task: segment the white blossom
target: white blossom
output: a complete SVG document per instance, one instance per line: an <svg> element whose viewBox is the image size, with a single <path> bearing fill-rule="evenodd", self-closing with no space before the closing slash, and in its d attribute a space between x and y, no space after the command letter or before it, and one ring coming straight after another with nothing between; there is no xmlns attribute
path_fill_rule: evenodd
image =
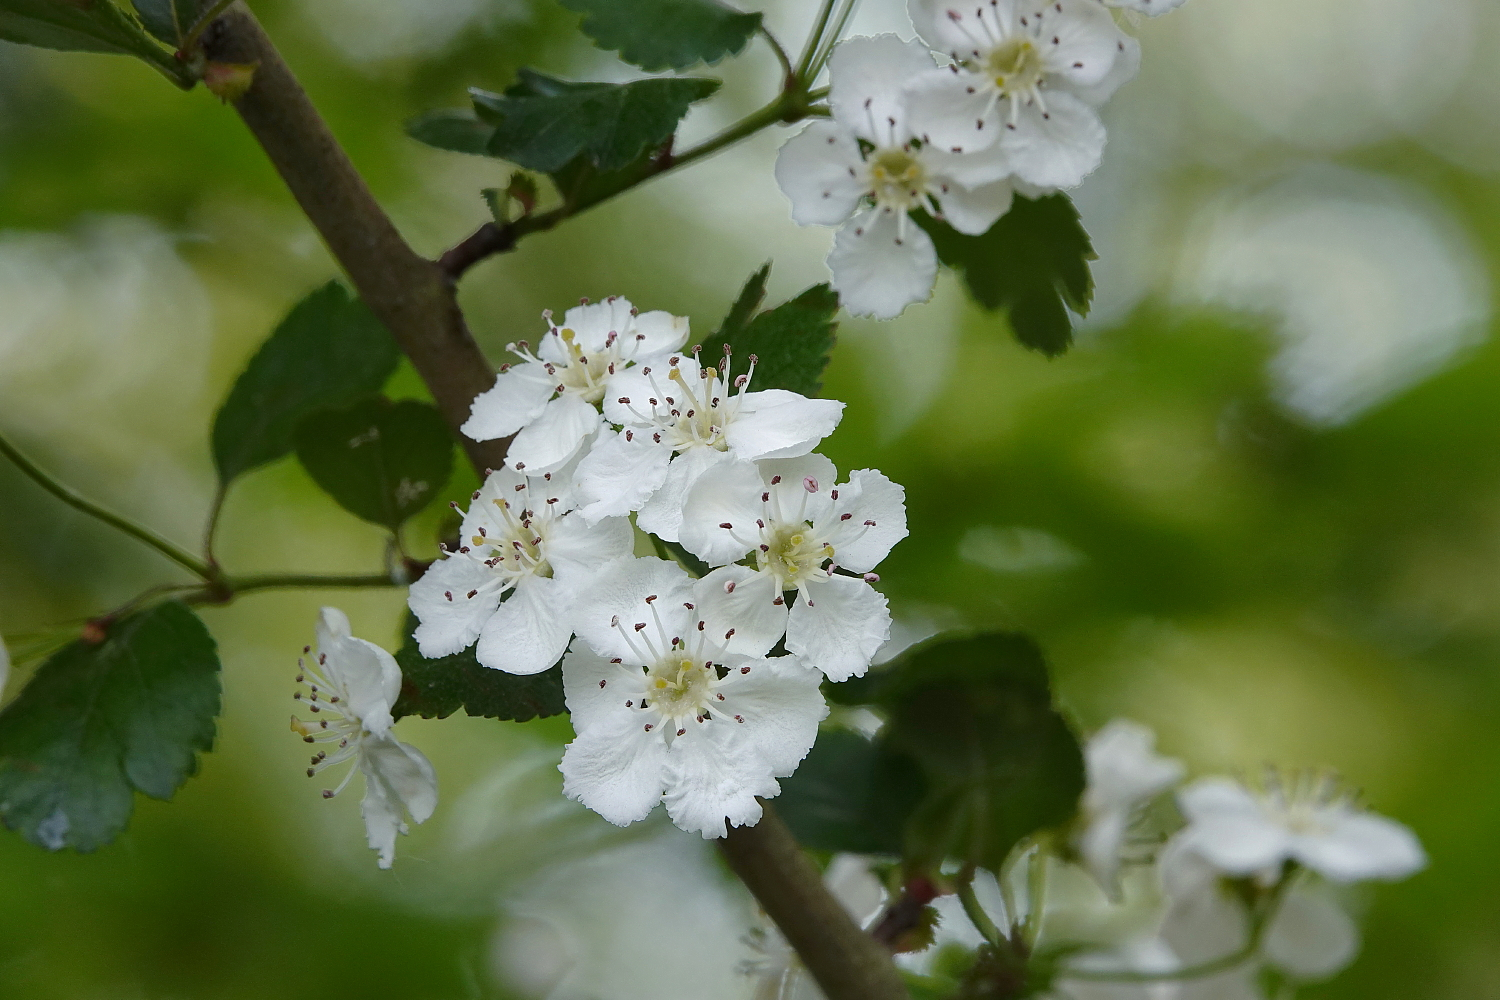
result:
<svg viewBox="0 0 1500 1000"><path fill-rule="evenodd" d="M1158 755L1154 750L1155 736L1149 728L1127 720L1117 718L1091 737L1084 748L1087 782L1081 801L1081 827L1075 837L1075 845L1085 864L1111 899L1120 899L1119 871L1126 834L1143 805L1181 780L1185 770L1181 762Z"/></svg>
<svg viewBox="0 0 1500 1000"><path fill-rule="evenodd" d="M478 640L477 659L486 666L519 675L547 670L563 656L572 635L569 612L575 592L606 564L631 554L634 542L628 518L604 518L591 523L571 510L575 502L566 471L531 478L509 469L494 470L473 497L461 528L459 547L432 565L409 589L408 605L421 622L414 634L423 656L434 658L459 652Z"/></svg>
<svg viewBox="0 0 1500 1000"><path fill-rule="evenodd" d="M365 775L366 794L361 807L370 848L379 852L379 867L392 867L396 836L408 832L403 810L418 824L431 817L437 802L436 772L421 751L394 738L391 710L400 692L402 674L391 654L369 642L352 636L348 618L337 608L324 607L316 629L317 655L314 662L299 661L298 684L307 684L308 693L298 691L293 698L305 705L314 718L304 722L293 715L290 727L308 743L334 745L332 752L321 750L314 755L307 770L309 778L331 766L356 761L336 788L323 790L324 798L332 798L346 787L357 770Z"/></svg>
<svg viewBox="0 0 1500 1000"><path fill-rule="evenodd" d="M469 420L461 428L466 435L480 441L516 435L509 448L507 462L515 469L535 476L558 470L573 458L603 423L597 406L603 399L620 394L609 389L614 379L636 364L650 364L683 347L689 332L688 320L659 311L640 313L623 297L611 297L601 302L569 308L560 327L554 323L551 311L542 314L549 325L534 353L525 340L506 347L523 359L520 363L502 365L494 386L474 399Z"/></svg>
<svg viewBox="0 0 1500 1000"><path fill-rule="evenodd" d="M869 584L878 579L871 571L907 533L904 490L876 470L851 472L848 482L830 488L838 473L830 460L815 453L803 458L727 465L699 481L684 504L681 542L715 569L706 578L705 614L734 622L737 630L729 648L753 654L764 654L785 634L786 648L837 682L864 673L876 651L889 637L891 623L886 599ZM731 565L749 554L754 556L754 566ZM789 610L787 594L795 591L799 599Z"/></svg>
<svg viewBox="0 0 1500 1000"><path fill-rule="evenodd" d="M1179 791L1178 803L1189 824L1180 835L1185 849L1194 852L1220 872L1237 877L1256 875L1274 882L1284 861L1294 861L1337 884L1372 879L1397 880L1424 868L1426 857L1416 837L1402 824L1360 809L1332 776L1302 773L1287 781L1270 770L1260 791L1224 778L1204 778Z"/></svg>
<svg viewBox="0 0 1500 1000"><path fill-rule="evenodd" d="M1100 164L1106 132L1095 109L1139 69L1139 44L1120 30L1100 0L909 0L909 12L922 38L954 60L952 68L924 73L907 84L906 97L914 131L940 149L967 152L994 147L1020 180L1043 189L1074 187Z"/></svg>
<svg viewBox="0 0 1500 1000"><path fill-rule="evenodd" d="M962 156L917 141L905 108L902 86L935 70L931 56L920 43L901 41L895 34L850 39L836 47L830 60L830 120L813 123L781 147L775 170L778 183L792 203L793 219L801 225L841 226L828 259L834 286L850 314L892 318L910 304L928 299L936 276L937 258L931 238L908 218L911 211L922 208L965 234L983 234L1008 210L1012 200L1008 163L998 151Z"/></svg>
<svg viewBox="0 0 1500 1000"><path fill-rule="evenodd" d="M677 564L650 558L620 561L607 569L578 599L574 612L579 638L563 662L564 691L576 734L563 756L564 793L619 826L644 819L661 800L677 827L712 838L725 836L727 826L755 825L763 813L756 797L773 797L781 791L776 778L790 775L813 745L819 721L827 714L817 673L792 656L768 658L726 652L717 621L711 630L697 606L708 583L692 581Z"/></svg>
<svg viewBox="0 0 1500 1000"><path fill-rule="evenodd" d="M757 361L752 354L747 372L726 384L733 358L726 352L719 369L702 366L699 358L668 357L665 367L640 366L627 371L610 382L612 395L604 400L604 413L609 422L623 426L619 433L603 435L579 465L576 476L581 515L591 520L639 511L637 523L643 529L669 541L677 541L683 500L701 476L726 461L798 457L807 454L838 425L845 405L840 401L809 398L781 389L750 390Z"/></svg>

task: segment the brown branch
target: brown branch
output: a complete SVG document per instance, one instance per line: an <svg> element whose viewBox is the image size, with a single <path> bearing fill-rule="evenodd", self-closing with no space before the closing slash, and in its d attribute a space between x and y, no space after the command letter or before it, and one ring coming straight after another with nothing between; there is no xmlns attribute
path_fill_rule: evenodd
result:
<svg viewBox="0 0 1500 1000"><path fill-rule="evenodd" d="M517 237L511 226L502 226L494 222L486 222L467 238L441 255L436 263L451 282L456 282L473 266L490 256L514 249Z"/></svg>
<svg viewBox="0 0 1500 1000"><path fill-rule="evenodd" d="M478 470L502 466L509 441L474 442L458 432L476 395L494 385L494 371L466 327L450 280L440 267L415 253L396 230L253 15L238 3L204 31L203 46L210 61L256 65L252 86L233 104L370 309L386 324L424 381Z"/></svg>
<svg viewBox="0 0 1500 1000"><path fill-rule="evenodd" d="M718 845L730 866L769 914L830 1000L906 1000L909 994L885 947L861 929L823 885L821 874L769 803L763 802L764 816L755 827L734 827Z"/></svg>

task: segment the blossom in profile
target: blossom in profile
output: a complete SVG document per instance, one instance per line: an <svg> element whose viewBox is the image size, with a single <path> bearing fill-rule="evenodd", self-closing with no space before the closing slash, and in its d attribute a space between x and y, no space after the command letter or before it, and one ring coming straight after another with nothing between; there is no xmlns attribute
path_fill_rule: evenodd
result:
<svg viewBox="0 0 1500 1000"><path fill-rule="evenodd" d="M1119 718L1111 722L1089 739L1084 749L1087 781L1080 805L1081 823L1073 843L1084 863L1111 899L1121 898L1119 871L1127 834L1142 806L1183 779L1185 769L1181 762L1155 753L1155 735L1148 727Z"/></svg>
<svg viewBox="0 0 1500 1000"><path fill-rule="evenodd" d="M316 631L316 657L299 660L298 683L307 686L293 696L311 715L307 721L292 716L291 728L308 743L332 746L314 753L307 771L309 778L339 764L354 762L338 786L323 791L324 798L333 798L346 788L356 771L364 774L366 793L361 807L370 848L378 852L380 868L392 867L396 837L409 831L404 816L419 824L431 816L437 804L437 782L433 766L419 750L394 738L392 708L400 692L402 675L394 658L385 650L365 640L353 637L347 617L338 608L322 608ZM313 648L304 647L305 658Z"/></svg>

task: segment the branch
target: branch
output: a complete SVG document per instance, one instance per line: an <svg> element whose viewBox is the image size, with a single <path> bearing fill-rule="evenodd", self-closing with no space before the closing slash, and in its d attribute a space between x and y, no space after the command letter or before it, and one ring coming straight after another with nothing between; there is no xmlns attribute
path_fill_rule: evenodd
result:
<svg viewBox="0 0 1500 1000"><path fill-rule="evenodd" d="M886 949L861 929L825 888L820 874L769 802L762 802L764 815L755 827L733 827L718 844L728 863L774 921L830 1000L907 1000L908 993Z"/></svg>
<svg viewBox="0 0 1500 1000"><path fill-rule="evenodd" d="M474 442L458 432L476 396L494 385L494 371L469 332L457 304L452 283L440 267L415 253L396 230L253 15L238 3L203 31L203 50L212 61L257 65L250 89L233 104L304 211L375 315L386 325L425 383L477 470L502 467L509 440Z"/></svg>

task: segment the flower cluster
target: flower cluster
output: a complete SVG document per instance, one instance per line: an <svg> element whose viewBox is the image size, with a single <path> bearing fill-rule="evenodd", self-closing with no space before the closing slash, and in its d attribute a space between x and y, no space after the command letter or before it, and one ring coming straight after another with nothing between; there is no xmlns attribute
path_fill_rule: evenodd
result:
<svg viewBox="0 0 1500 1000"><path fill-rule="evenodd" d="M811 124L782 147L775 174L799 224L839 226L828 261L835 287L851 314L889 318L930 295L939 261L932 239L910 215L919 211L967 236L984 234L1010 208L1014 192L1033 197L1078 185L1101 162L1106 132L1096 109L1140 69L1140 43L1121 30L1102 0L909 0L909 13L919 40L905 41L894 35L852 38L837 46L829 62L831 119ZM1109 4L1157 15L1178 6L1183 0L1113 0Z"/></svg>
<svg viewBox="0 0 1500 1000"><path fill-rule="evenodd" d="M476 399L465 432L479 439L514 435L507 468L491 472L464 514L459 543L410 588L409 605L420 622L414 636L424 657L446 656L473 645L480 664L513 673L538 673L561 661L566 698L577 736L562 761L566 793L619 825L641 820L661 801L677 825L713 838L761 817L757 797L772 797L810 749L826 709L818 684L862 674L890 633L890 617L873 570L907 531L903 489L876 471L859 469L841 481L832 462L813 451L841 420L843 403L754 385L757 359L724 356L706 365L698 348L686 350L689 321L660 312L640 313L624 298L570 308L560 325L551 319L538 347L514 345L523 362L501 368L494 387ZM638 558L630 516L662 554L674 547L680 559ZM701 580L689 577L685 564L705 569Z"/></svg>

